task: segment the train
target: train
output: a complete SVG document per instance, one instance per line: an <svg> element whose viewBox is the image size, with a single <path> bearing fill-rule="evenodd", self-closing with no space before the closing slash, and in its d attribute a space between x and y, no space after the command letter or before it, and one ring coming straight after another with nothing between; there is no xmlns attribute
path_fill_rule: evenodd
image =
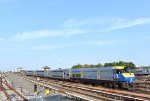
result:
<svg viewBox="0 0 150 101"><path fill-rule="evenodd" d="M137 76L146 76L150 75L150 69L137 69L133 70L131 70L129 71L133 73Z"/></svg>
<svg viewBox="0 0 150 101"><path fill-rule="evenodd" d="M78 82L91 84L102 85L113 88L119 88L132 89L134 87L134 83L136 79L134 73L129 72L129 70L123 66L112 66L114 67L110 67L94 68L89 68L71 69L64 69L48 70L50 71L44 70L41 71L37 70L32 70L26 71L25 75L30 76L34 76L45 77L54 79L65 80L73 82Z"/></svg>

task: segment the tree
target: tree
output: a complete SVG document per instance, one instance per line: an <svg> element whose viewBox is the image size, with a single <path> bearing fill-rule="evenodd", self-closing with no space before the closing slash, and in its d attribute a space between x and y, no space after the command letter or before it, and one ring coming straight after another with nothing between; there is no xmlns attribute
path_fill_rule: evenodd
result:
<svg viewBox="0 0 150 101"><path fill-rule="evenodd" d="M107 67L111 66L109 67L116 66L124 66L128 68L129 69L136 69L136 67L134 63L133 62L129 62L119 61L119 62L105 63L104 65L100 64L100 63L95 65L93 64L88 64L80 65L82 64L75 65L72 67L73 69L86 68L97 68L100 67L98 68L105 66L103 67Z"/></svg>
<svg viewBox="0 0 150 101"><path fill-rule="evenodd" d="M124 66L128 68L129 69L136 69L136 67L134 63L132 62L126 62L120 61L118 62L106 63L105 62L104 67L113 66Z"/></svg>
<svg viewBox="0 0 150 101"><path fill-rule="evenodd" d="M83 68L91 68L93 66L89 64L85 64L84 63Z"/></svg>
<svg viewBox="0 0 150 101"><path fill-rule="evenodd" d="M105 63L104 66L105 67L111 66L115 66L115 63Z"/></svg>
<svg viewBox="0 0 150 101"><path fill-rule="evenodd" d="M72 69L76 69L83 68L83 66L79 64L78 65L74 65L72 68Z"/></svg>
<svg viewBox="0 0 150 101"><path fill-rule="evenodd" d="M91 64L90 67L91 68L95 68L95 65Z"/></svg>
<svg viewBox="0 0 150 101"><path fill-rule="evenodd" d="M100 64L97 64L94 66L99 68L104 66L103 65L99 63Z"/></svg>
<svg viewBox="0 0 150 101"><path fill-rule="evenodd" d="M136 67L134 63L130 62L126 65L129 69L136 69Z"/></svg>

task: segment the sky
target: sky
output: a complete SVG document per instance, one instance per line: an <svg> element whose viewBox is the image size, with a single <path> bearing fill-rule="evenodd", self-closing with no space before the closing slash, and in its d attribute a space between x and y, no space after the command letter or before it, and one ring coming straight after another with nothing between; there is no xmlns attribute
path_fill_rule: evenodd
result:
<svg viewBox="0 0 150 101"><path fill-rule="evenodd" d="M62 68L70 68L78 63L83 64L94 64L110 62L124 61L128 62L132 62L138 66L143 66L150 65L150 0L0 0L0 70L13 70L18 67L22 67L27 70L33 70L40 69L44 66L48 66L53 69Z"/></svg>

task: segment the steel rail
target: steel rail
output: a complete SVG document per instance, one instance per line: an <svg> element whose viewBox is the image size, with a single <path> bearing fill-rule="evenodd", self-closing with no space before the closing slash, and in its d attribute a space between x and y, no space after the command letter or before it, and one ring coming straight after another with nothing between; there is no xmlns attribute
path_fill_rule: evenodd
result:
<svg viewBox="0 0 150 101"><path fill-rule="evenodd" d="M11 99L9 95L6 91L4 87L1 87L1 89L4 93L7 99L7 101L11 101Z"/></svg>
<svg viewBox="0 0 150 101"><path fill-rule="evenodd" d="M84 91L84 93L80 91L72 89L73 88L64 87L60 85L53 84L49 84L44 82L39 82L35 80L27 78L23 78L34 83L38 83L38 84L46 87L54 90L61 93L66 94L70 96L76 97L86 101L93 101L91 100L95 101L99 101L100 99L103 100L108 101L112 101L113 99L108 98L101 96L92 95L88 93L85 93Z"/></svg>
<svg viewBox="0 0 150 101"><path fill-rule="evenodd" d="M141 97L133 95L132 94L132 98L130 94L126 94L114 91L108 92L108 91L96 89L92 87L93 88L90 87L82 86L71 84L64 84L66 83L61 84L54 82L52 83L57 84L64 86L62 87L66 87L75 88L82 90L88 91L94 93L99 93L103 95L104 96L105 94L105 97L107 93L108 95L114 97L112 96L116 97L115 96L119 98L120 97L122 97L124 99L132 99L142 101L142 100L146 100L146 98L145 97ZM46 81L44 82L49 83L50 83L52 82Z"/></svg>
<svg viewBox="0 0 150 101"><path fill-rule="evenodd" d="M64 82L64 81L56 81L56 80L52 80L53 81L46 79L45 80L41 80L41 81L49 82L49 83L55 83L55 84L59 84L64 86L69 86L73 88L79 88L79 89L82 89L85 88L85 89L92 89L98 91L100 90L100 91L104 91L105 92L106 90L103 90L99 88L99 89L96 89L95 87L88 87L84 85L76 85L76 84L71 84L72 83ZM117 93L121 95L128 95L130 97L131 95L126 93L126 92L125 93L122 92L122 93L118 91L116 92L116 91L111 91L112 93ZM142 96L135 96L135 94L132 94L132 96L134 96L134 97L138 97L138 98L147 98ZM143 93L148 94L149 92L147 91L145 92L141 89L140 91L142 91L142 95ZM150 99L150 97L146 99ZM139 91L139 89L138 90ZM45 80L46 80L46 81ZM137 93L137 92L136 93ZM139 92L138 92L139 93ZM139 95L139 94L138 94Z"/></svg>
<svg viewBox="0 0 150 101"><path fill-rule="evenodd" d="M6 79L5 78L5 82L3 82L6 86L14 92L22 99L25 101L28 101L26 98L17 91L9 84L8 83Z"/></svg>

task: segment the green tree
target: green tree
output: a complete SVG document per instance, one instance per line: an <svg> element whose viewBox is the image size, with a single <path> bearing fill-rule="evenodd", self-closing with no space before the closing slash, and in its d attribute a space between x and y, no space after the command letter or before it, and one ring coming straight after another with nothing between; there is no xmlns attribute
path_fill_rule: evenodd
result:
<svg viewBox="0 0 150 101"><path fill-rule="evenodd" d="M91 68L95 68L95 65L91 64L90 67Z"/></svg>
<svg viewBox="0 0 150 101"><path fill-rule="evenodd" d="M94 66L99 68L104 66L103 65L99 63L100 64L97 64Z"/></svg>
<svg viewBox="0 0 150 101"><path fill-rule="evenodd" d="M105 67L111 66L115 66L115 63L105 63L104 66Z"/></svg>
<svg viewBox="0 0 150 101"><path fill-rule="evenodd" d="M130 62L126 65L129 69L136 69L136 67L134 63Z"/></svg>
<svg viewBox="0 0 150 101"><path fill-rule="evenodd" d="M85 64L84 63L83 68L90 68L93 67L89 64Z"/></svg>
<svg viewBox="0 0 150 101"><path fill-rule="evenodd" d="M128 68L129 69L136 69L136 67L134 63L132 62L126 62L120 61L118 62L106 63L105 62L104 67L113 66L124 66Z"/></svg>
<svg viewBox="0 0 150 101"><path fill-rule="evenodd" d="M79 64L77 65L75 65L71 68L76 69L83 68L83 65Z"/></svg>
<svg viewBox="0 0 150 101"><path fill-rule="evenodd" d="M128 62L120 61L118 62L106 63L105 62L104 67L107 67L112 66L110 67L115 66L124 66L128 68L129 69L136 69L136 67L134 63L132 62ZM103 67L103 65L99 63L100 64L93 65L95 64L88 64L80 65L82 64L75 65L72 67L73 69L86 68L95 68L100 67L98 68Z"/></svg>

